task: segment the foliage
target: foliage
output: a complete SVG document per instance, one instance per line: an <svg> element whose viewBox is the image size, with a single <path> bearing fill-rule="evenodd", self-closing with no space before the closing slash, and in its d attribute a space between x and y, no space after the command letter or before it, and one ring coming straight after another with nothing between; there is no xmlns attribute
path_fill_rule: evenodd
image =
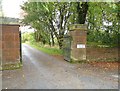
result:
<svg viewBox="0 0 120 91"><path fill-rule="evenodd" d="M43 37L44 40L45 38L46 37L42 36L41 35L47 32L44 30L47 30L48 28L47 35L49 32L53 42L54 42L53 36L55 35L55 37L56 37L60 48L62 48L63 44L63 38L65 33L67 32L68 28L68 24L69 24L68 22L69 18L74 12L71 11L72 8L70 7L72 6L74 7L73 3L65 2L50 2L46 3L42 2L43 3L39 2L27 2L29 3L25 3L25 5L21 8L26 11L27 15L23 21L25 24L29 24L33 27L36 28L37 32L37 33L35 34L39 34L38 31L40 32L40 35L39 36ZM82 9L82 7L81 9L79 5L79 9L83 10ZM81 5L83 4L84 6L83 2ZM86 20L82 21L85 22L85 21ZM42 24L43 26L43 27L41 26ZM50 41L50 36L49 39ZM76 10L78 10L77 8Z"/></svg>
<svg viewBox="0 0 120 91"><path fill-rule="evenodd" d="M109 2L100 2L98 3L93 2L89 3L90 8L89 6L88 17L88 30L89 28L88 35L88 41L90 42L94 42L92 41L97 42L103 44L113 45L117 45L118 43L118 39L119 27L118 23L119 25L118 21L119 22L117 17L117 13L115 12L113 12L116 7L116 4L111 2L107 3ZM94 8L95 7L97 8Z"/></svg>
<svg viewBox="0 0 120 91"><path fill-rule="evenodd" d="M30 42L34 42L35 41L34 38L33 33L29 33L25 32L26 33L22 33L22 43L24 43L28 41Z"/></svg>
<svg viewBox="0 0 120 91"><path fill-rule="evenodd" d="M118 41L119 29L119 4L112 2L26 2L22 7L22 9L26 12L26 16L25 14L23 22L25 25L32 25L30 26L36 29L36 30L34 34L34 38L36 41L37 42L43 42L43 44L49 43L50 45L52 42L53 46L55 42L55 38L56 38L59 46L61 49L63 46L63 38L66 33L68 33L68 26L71 24L79 23L82 24L88 24L88 42L95 42L101 44L113 45L117 45Z"/></svg>
<svg viewBox="0 0 120 91"><path fill-rule="evenodd" d="M46 3L42 3L44 4L36 2L32 2L30 3L25 3L23 7L22 5L22 9L26 11L27 12L27 16L25 16L25 19L23 21L25 25L30 25L37 30L35 31L34 36L34 37L37 42L42 41L45 45L46 41L48 44L50 41L49 42L50 36L50 31L48 31L49 26L47 25L48 21L49 20L45 20L50 17L49 16L47 13L49 12L47 8L45 7L46 5Z"/></svg>
<svg viewBox="0 0 120 91"><path fill-rule="evenodd" d="M70 10L71 14L70 19L71 17L70 22L73 24L84 24L86 21L86 17L89 5L88 6L88 2L73 2L72 1Z"/></svg>

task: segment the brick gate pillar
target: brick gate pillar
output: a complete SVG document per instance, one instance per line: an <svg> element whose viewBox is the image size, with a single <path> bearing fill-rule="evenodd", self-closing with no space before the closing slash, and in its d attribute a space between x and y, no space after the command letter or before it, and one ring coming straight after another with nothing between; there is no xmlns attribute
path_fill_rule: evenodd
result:
<svg viewBox="0 0 120 91"><path fill-rule="evenodd" d="M19 29L20 25L12 24L2 24L2 66L4 70L4 66L5 67L12 64L13 65L14 64L15 65L20 63L20 39L19 32L20 34Z"/></svg>
<svg viewBox="0 0 120 91"><path fill-rule="evenodd" d="M86 32L87 28L87 25L83 24L73 24L75 25L71 25L69 30L71 31L69 33L72 38L71 45L71 60L74 61L79 61L86 60L86 44L87 30Z"/></svg>

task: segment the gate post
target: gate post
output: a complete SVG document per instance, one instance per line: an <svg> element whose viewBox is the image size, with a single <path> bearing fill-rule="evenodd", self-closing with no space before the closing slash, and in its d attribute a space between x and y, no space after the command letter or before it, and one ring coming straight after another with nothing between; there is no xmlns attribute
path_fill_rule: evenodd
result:
<svg viewBox="0 0 120 91"><path fill-rule="evenodd" d="M69 30L70 32L69 33L72 38L71 45L71 60L74 61L81 61L86 60L86 45L87 31L86 32L87 28L87 25L83 24L73 24L75 25L71 25Z"/></svg>
<svg viewBox="0 0 120 91"><path fill-rule="evenodd" d="M21 51L20 46L20 34L19 29L20 25L16 24L4 24L0 25L2 26L2 45L1 43L2 47L2 68L0 70L14 69L17 68L21 67L20 58L21 54L20 56L20 49Z"/></svg>

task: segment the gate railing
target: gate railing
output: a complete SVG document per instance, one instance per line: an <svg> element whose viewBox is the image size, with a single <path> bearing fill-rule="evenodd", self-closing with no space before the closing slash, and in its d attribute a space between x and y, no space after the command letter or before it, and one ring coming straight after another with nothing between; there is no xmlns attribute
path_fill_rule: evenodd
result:
<svg viewBox="0 0 120 91"><path fill-rule="evenodd" d="M64 36L63 49L64 59L67 61L71 61L71 57L70 59L71 53L71 36L67 35Z"/></svg>

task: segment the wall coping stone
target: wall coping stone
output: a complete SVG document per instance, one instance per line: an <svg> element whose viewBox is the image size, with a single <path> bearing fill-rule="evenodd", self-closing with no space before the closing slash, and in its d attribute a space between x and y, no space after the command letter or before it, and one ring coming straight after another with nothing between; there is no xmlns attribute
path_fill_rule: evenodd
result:
<svg viewBox="0 0 120 91"><path fill-rule="evenodd" d="M21 26L18 24L0 24L0 26Z"/></svg>
<svg viewBox="0 0 120 91"><path fill-rule="evenodd" d="M85 24L71 24L69 27L69 31L80 30L78 31L83 30L87 30L87 25Z"/></svg>

